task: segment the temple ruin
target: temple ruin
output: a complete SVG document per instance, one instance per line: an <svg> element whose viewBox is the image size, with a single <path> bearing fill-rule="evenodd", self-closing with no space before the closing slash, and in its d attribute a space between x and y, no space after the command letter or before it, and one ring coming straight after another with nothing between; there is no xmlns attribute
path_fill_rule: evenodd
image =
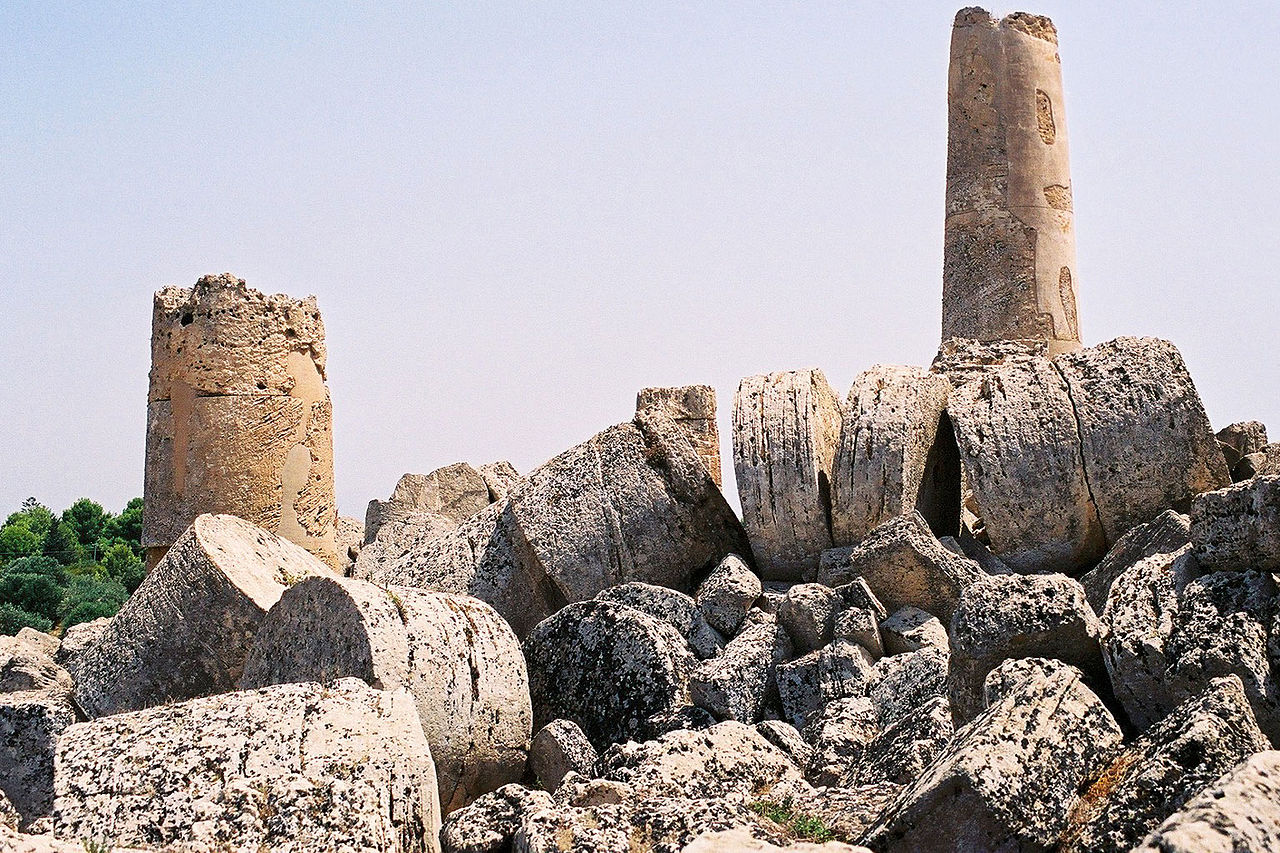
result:
<svg viewBox="0 0 1280 853"><path fill-rule="evenodd" d="M144 486L143 542L152 567L201 513L226 513L245 519L304 548L337 569L332 446L332 412L325 376L324 327L313 296L303 300L249 290L242 279L226 274L201 278L193 288L167 287L155 293Z"/></svg>

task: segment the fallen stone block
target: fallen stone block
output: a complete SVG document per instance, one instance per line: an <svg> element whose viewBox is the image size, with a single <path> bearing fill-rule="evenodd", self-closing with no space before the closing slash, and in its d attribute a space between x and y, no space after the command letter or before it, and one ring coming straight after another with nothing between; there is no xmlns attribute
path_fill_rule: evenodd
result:
<svg viewBox="0 0 1280 853"><path fill-rule="evenodd" d="M508 625L491 607L474 598L402 587L383 588L357 579L316 577L303 580L288 589L260 622L240 683L246 689L296 682L357 678L383 690L407 689L412 694L434 761L444 815L505 784L517 781L523 776L530 739L532 714L525 663L520 644Z"/></svg>
<svg viewBox="0 0 1280 853"><path fill-rule="evenodd" d="M1190 518L1173 510L1167 510L1149 522L1133 527L1114 544L1099 564L1080 577L1080 582L1085 589L1087 599L1096 613L1101 613L1105 606L1110 587L1117 577L1139 560L1159 554L1171 553L1190 543Z"/></svg>
<svg viewBox="0 0 1280 853"><path fill-rule="evenodd" d="M874 850L952 851L957 850L1050 850L1064 831L1080 785L1095 774L1121 742L1121 731L1099 699L1072 673L1064 671L1047 677L1033 675L1019 688L958 731L942 754L896 799L862 840Z"/></svg>
<svg viewBox="0 0 1280 853"><path fill-rule="evenodd" d="M1190 517L1190 536L1198 562L1208 570L1251 569L1259 571L1280 571L1280 476L1258 476L1220 490L1204 493L1194 499Z"/></svg>
<svg viewBox="0 0 1280 853"><path fill-rule="evenodd" d="M1228 469L1234 469L1243 457L1261 451L1268 443L1266 426L1259 421L1246 421L1231 424L1216 433L1215 437L1223 453Z"/></svg>
<svg viewBox="0 0 1280 853"><path fill-rule="evenodd" d="M1170 816L1134 849L1134 853L1203 853L1207 851L1231 851L1235 853L1260 853L1280 849L1280 765L1280 752L1266 751L1254 755L1187 802L1182 808Z"/></svg>
<svg viewBox="0 0 1280 853"><path fill-rule="evenodd" d="M1060 853L1127 853L1165 818L1226 773L1257 752L1270 748L1270 742L1259 730L1239 679L1232 676L1211 681L1204 693L1184 703L1117 755L1082 795L1070 814L1068 829L1059 845Z"/></svg>
<svg viewBox="0 0 1280 853"><path fill-rule="evenodd" d="M1196 495L1229 485L1231 479L1195 386L1177 348L1169 342L1153 338L1125 337L1057 357L1055 363L1067 384L1077 419L1087 479L1107 541L1112 544L1131 528L1153 518L1168 508L1185 512Z"/></svg>
<svg viewBox="0 0 1280 853"><path fill-rule="evenodd" d="M804 739L801 733L791 724L778 720L766 720L756 724L755 728L764 738L777 747L799 768L803 768L809 765L813 755L813 749Z"/></svg>
<svg viewBox="0 0 1280 853"><path fill-rule="evenodd" d="M725 557L699 586L696 595L697 607L709 625L725 636L734 636L747 613L761 596L763 591L760 579L738 556L732 554Z"/></svg>
<svg viewBox="0 0 1280 853"><path fill-rule="evenodd" d="M1049 677L1060 671L1067 671L1083 680L1084 674L1079 668L1056 659L1039 657L1008 658L987 674L983 684L983 709L987 708L999 702L1006 696L1014 692L1032 676Z"/></svg>
<svg viewBox="0 0 1280 853"><path fill-rule="evenodd" d="M995 368L954 391L948 405L966 476L994 554L1017 572L1059 571L1069 573L1095 563L1106 550L1106 538L1096 509L1081 452L1081 438L1069 387L1053 361L1040 357Z"/></svg>
<svg viewBox="0 0 1280 853"><path fill-rule="evenodd" d="M718 720L734 720L746 723L759 722L767 700L776 693L776 667L790 657L791 645L775 621L767 621L744 628L716 657L701 661L691 672L689 682L691 702L713 714Z"/></svg>
<svg viewBox="0 0 1280 853"><path fill-rule="evenodd" d="M948 691L957 722L968 722L984 708L983 687L987 675L1005 659L1023 657L1051 657L1080 667L1083 671L1100 676L1103 672L1099 640L1100 626L1079 582L1061 575L1016 575L988 576L966 588L951 621Z"/></svg>
<svg viewBox="0 0 1280 853"><path fill-rule="evenodd" d="M984 575L976 563L949 551L940 544L920 514L912 512L881 525L852 550L846 563L835 573L819 578L819 582L837 588L857 578L864 579L878 599L892 611L908 606L914 606L936 615L942 620L949 620L964 588Z"/></svg>
<svg viewBox="0 0 1280 853"><path fill-rule="evenodd" d="M803 583L792 586L786 594L778 609L778 620L790 636L797 654L804 654L824 647L834 639L835 620L839 612L845 608L843 598L831 588L823 584Z"/></svg>
<svg viewBox="0 0 1280 853"><path fill-rule="evenodd" d="M444 820L440 835L442 853L502 853L511 849L511 841L519 827L523 814L552 806L552 797L544 791L530 790L516 784L510 784L482 796L466 807L452 813Z"/></svg>
<svg viewBox="0 0 1280 853"><path fill-rule="evenodd" d="M646 388L637 393L636 411L640 412L655 407L685 430L717 487L722 485L719 435L716 420L716 397L714 388L706 385Z"/></svg>
<svg viewBox="0 0 1280 853"><path fill-rule="evenodd" d="M24 826L34 820L51 814L54 800L54 760L55 748L60 734L76 721L76 713L70 702L67 688L59 685L48 689L0 693L0 789L19 815Z"/></svg>
<svg viewBox="0 0 1280 853"><path fill-rule="evenodd" d="M945 412L951 385L944 376L916 367L879 365L858 375L845 403L832 483L832 532L836 545L856 544L884 522L918 509L940 536L959 532L960 464L950 421Z"/></svg>
<svg viewBox="0 0 1280 853"><path fill-rule="evenodd" d="M872 677L873 660L868 652L857 644L847 640L835 640L828 646L777 667L776 678L784 718L803 732L828 703L844 698L865 696Z"/></svg>
<svg viewBox="0 0 1280 853"><path fill-rule="evenodd" d="M869 699L858 696L838 699L829 703L817 714L804 731L804 736L813 746L813 754L806 772L807 781L817 786L838 786L859 767L869 746L881 732L876 709Z"/></svg>
<svg viewBox="0 0 1280 853"><path fill-rule="evenodd" d="M856 643L866 649L874 660L882 657L884 653L880 631L874 612L865 608L855 607L842 610L836 617L834 629L835 638L846 639Z"/></svg>
<svg viewBox="0 0 1280 853"><path fill-rule="evenodd" d="M753 376L742 380L735 395L733 409L733 442L735 471L743 518L757 565L765 579L798 580L814 570L822 551L831 547L831 479L840 431L841 411L838 399L820 370L805 370Z"/></svg>
<svg viewBox="0 0 1280 853"><path fill-rule="evenodd" d="M604 601L588 601L571 604L537 625L523 641L536 729L562 717L578 724L597 750L638 736L646 719L660 713L675 711L689 703L688 677L695 661L685 640L673 627L633 608Z"/></svg>
<svg viewBox="0 0 1280 853"><path fill-rule="evenodd" d="M603 590L595 596L596 600L607 601L632 607L670 625L680 634L687 637L692 629L696 607L694 599L688 595L677 590L636 581L633 581Z"/></svg>
<svg viewBox="0 0 1280 853"><path fill-rule="evenodd" d="M580 728L570 720L561 719L553 721L540 729L533 737L529 755L529 768L544 790L554 792L567 773L574 772L587 776L591 775L598 756L597 752Z"/></svg>
<svg viewBox="0 0 1280 853"><path fill-rule="evenodd" d="M1247 455L1238 464L1233 472L1233 478L1237 481L1244 481L1257 476L1265 476L1280 475L1280 443L1270 443L1258 452Z"/></svg>
<svg viewBox="0 0 1280 853"><path fill-rule="evenodd" d="M175 543L103 631L95 644L79 657L75 704L90 718L235 690L258 623L290 585L312 575L329 576L332 570L298 546L231 515L201 515Z"/></svg>
<svg viewBox="0 0 1280 853"><path fill-rule="evenodd" d="M887 782L899 785L908 785L915 781L940 754L955 733L951 711L945 696L936 696L922 705L903 715L868 743L857 765L840 780L841 787L857 787Z"/></svg>
<svg viewBox="0 0 1280 853"><path fill-rule="evenodd" d="M936 647L926 647L916 651L881 658L874 666L868 684L867 695L875 707L881 727L887 728L929 701L947 693L948 653L943 649Z"/></svg>
<svg viewBox="0 0 1280 853"><path fill-rule="evenodd" d="M102 617L90 621L76 624L66 628L54 660L65 669L74 679L78 678L80 660L86 651L99 643L113 617Z"/></svg>
<svg viewBox="0 0 1280 853"><path fill-rule="evenodd" d="M329 685L293 684L226 694L111 716L67 728L58 739L55 781L56 834L65 838L110 838L114 843L292 851L437 851L440 823L438 794L430 751L410 695L379 691L350 678Z"/></svg>
<svg viewBox="0 0 1280 853"><path fill-rule="evenodd" d="M372 500L368 506L364 523L365 545L377 540L384 526L404 525L425 516L443 519L445 524L460 524L486 507L491 503L489 485L479 471L463 461L424 474L405 473L399 480L391 497L386 501Z"/></svg>
<svg viewBox="0 0 1280 853"><path fill-rule="evenodd" d="M891 615L881 621L880 630L886 655L895 655L915 651L929 647L939 648L949 653L949 641L946 628L938 618L920 608L909 606L897 610Z"/></svg>
<svg viewBox="0 0 1280 853"><path fill-rule="evenodd" d="M683 849L680 853L870 853L863 848L836 841L818 843L805 842L787 843L784 848L758 838L748 829L732 829L706 833L699 836L689 845Z"/></svg>
<svg viewBox="0 0 1280 853"><path fill-rule="evenodd" d="M53 643L51 652L49 643L42 640L35 640L32 635L40 633L25 628L17 636L0 636L0 694L24 691L56 690L62 692L69 692L72 686L72 679L68 672L56 663L53 656L57 650L57 639L50 637Z"/></svg>

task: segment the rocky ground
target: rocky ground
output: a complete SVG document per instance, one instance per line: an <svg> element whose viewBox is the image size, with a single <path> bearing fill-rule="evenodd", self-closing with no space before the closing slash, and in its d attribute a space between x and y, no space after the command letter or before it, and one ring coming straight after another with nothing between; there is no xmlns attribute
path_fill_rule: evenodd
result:
<svg viewBox="0 0 1280 853"><path fill-rule="evenodd" d="M660 403L690 395L649 393L634 420L607 429L523 477L505 463L404 476L391 498L338 525L347 566L338 572L297 546L230 515L200 515L114 618L77 626L60 639L28 629L0 641L0 850L659 851L817 850L1258 851L1280 849L1280 494L1280 452L1256 422L1212 432L1176 348L1152 339L1123 339L1063 356L953 341L931 369L874 367L839 401L816 370L745 379L734 405L735 474L744 510L740 521L718 489L700 418L673 419Z"/></svg>

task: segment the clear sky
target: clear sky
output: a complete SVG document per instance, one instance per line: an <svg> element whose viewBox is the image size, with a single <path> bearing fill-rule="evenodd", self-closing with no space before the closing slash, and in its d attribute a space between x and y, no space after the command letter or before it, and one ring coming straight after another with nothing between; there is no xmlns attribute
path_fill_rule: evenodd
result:
<svg viewBox="0 0 1280 853"><path fill-rule="evenodd" d="M840 394L872 363L929 363L939 338L948 41L956 3L777 3L79 2L8 0L0 5L0 516L30 494L59 509L84 494L116 510L142 489L151 292L210 273L232 271L262 291L317 295L327 325L339 510L361 516L368 498L388 496L400 473L507 457L525 471L630 413L642 385L708 383L718 388L723 437L737 380L755 372L821 366ZM1280 272L1280 4L1045 2L1030 10L1052 15L1060 31L1073 171L1081 326L1087 344L1130 333L1168 337L1182 348L1215 426L1257 417L1280 438L1280 358L1275 351Z"/></svg>

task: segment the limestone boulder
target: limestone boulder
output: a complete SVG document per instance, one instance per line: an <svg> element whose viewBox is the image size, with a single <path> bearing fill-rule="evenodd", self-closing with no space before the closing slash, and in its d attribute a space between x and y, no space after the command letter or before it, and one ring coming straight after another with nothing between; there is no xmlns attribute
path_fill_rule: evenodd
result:
<svg viewBox="0 0 1280 853"><path fill-rule="evenodd" d="M553 721L540 729L534 736L530 747L529 768L544 790L554 792L564 777L572 771L587 777L591 774L598 756L597 752L580 728L570 720L560 719Z"/></svg>
<svg viewBox="0 0 1280 853"><path fill-rule="evenodd" d="M1185 702L1116 756L1081 797L1073 809L1059 849L1064 853L1127 852L1181 805L1255 753L1271 748L1268 740L1257 727L1240 679L1233 676L1211 681L1205 692Z"/></svg>
<svg viewBox="0 0 1280 853"><path fill-rule="evenodd" d="M398 482L390 499L386 501L372 500L367 509L364 527L366 544L374 542L385 527L403 526L425 516L443 519L445 524L458 525L491 504L489 485L479 471L463 461L433 471L428 474L405 473Z"/></svg>
<svg viewBox="0 0 1280 853"><path fill-rule="evenodd" d="M955 733L951 711L945 696L936 696L899 719L876 735L866 746L857 765L840 780L841 787L855 787L885 783L909 786L939 756Z"/></svg>
<svg viewBox="0 0 1280 853"><path fill-rule="evenodd" d="M1231 479L1192 379L1175 345L1155 338L1123 337L1055 358L1074 404L1088 483L1107 542L1114 542L1128 530L1153 518L1167 509L1186 511L1195 495L1227 486Z"/></svg>
<svg viewBox="0 0 1280 853"><path fill-rule="evenodd" d="M877 659L883 656L883 645L875 614L869 609L857 607L843 609L836 615L833 633L835 637L852 641L866 649L873 658Z"/></svg>
<svg viewBox="0 0 1280 853"><path fill-rule="evenodd" d="M102 617L90 621L76 624L66 629L55 656L56 662L69 672L73 678L78 678L79 663L85 653L100 642L113 617Z"/></svg>
<svg viewBox="0 0 1280 853"><path fill-rule="evenodd" d="M987 674L983 686L983 708L989 707L997 703L1016 690L1033 675L1049 677L1060 671L1067 671L1080 678L1084 679L1084 673L1078 668L1056 659L1039 657L1006 659Z"/></svg>
<svg viewBox="0 0 1280 853"><path fill-rule="evenodd" d="M511 840L519 828L521 819L525 813L551 807L553 798L544 791L530 790L516 784L509 784L482 796L468 806L452 813L443 822L440 835L442 853L502 853L511 849Z"/></svg>
<svg viewBox="0 0 1280 853"><path fill-rule="evenodd" d="M55 831L60 837L111 838L116 844L180 845L202 849L270 849L280 851L437 851L440 821L432 756L409 693L380 691L352 678L324 686L314 683L281 685L254 691L231 693L106 717L67 728L58 740L55 779Z"/></svg>
<svg viewBox="0 0 1280 853"><path fill-rule="evenodd" d="M303 580L287 590L260 623L240 684L247 689L285 683L357 678L383 690L407 689L413 698L434 759L443 813L447 814L483 794L523 777L532 725L527 670L519 642L506 622L489 606L474 598L402 587L383 588L358 579L317 577Z"/></svg>
<svg viewBox="0 0 1280 853"><path fill-rule="evenodd" d="M926 647L919 650L882 658L874 665L868 685L867 695L876 709L878 719L882 728L887 728L935 698L947 695L948 654L938 647Z"/></svg>
<svg viewBox="0 0 1280 853"><path fill-rule="evenodd" d="M846 563L818 581L828 586L839 587L857 578L863 579L879 601L892 611L908 606L919 608L949 621L964 588L986 574L974 562L949 551L940 544L921 515L914 511L881 525L852 550Z"/></svg>
<svg viewBox="0 0 1280 853"><path fill-rule="evenodd" d="M1121 741L1121 730L1099 699L1071 672L1060 672L1048 677L1036 675L956 733L946 748L912 784L903 790L862 840L874 850L1050 850L1065 829L1080 786L1100 769Z"/></svg>
<svg viewBox="0 0 1280 853"><path fill-rule="evenodd" d="M700 662L692 671L689 678L691 701L720 719L752 723L759 721L767 701L777 693L776 668L790 656L791 645L775 620L767 620L750 626L741 631L717 656Z"/></svg>
<svg viewBox="0 0 1280 853"><path fill-rule="evenodd" d="M743 517L758 568L766 579L797 580L812 572L822 551L831 547L831 481L841 425L841 404L820 370L804 370L753 376L741 380L733 404L733 447L735 472Z"/></svg>
<svg viewBox="0 0 1280 853"><path fill-rule="evenodd" d="M632 607L670 625L680 634L687 637L692 629L696 606L694 598L677 590L636 581L604 589L595 596L596 600L608 601Z"/></svg>
<svg viewBox="0 0 1280 853"><path fill-rule="evenodd" d="M880 629L885 652L890 655L916 651L928 647L935 647L949 652L948 630L937 617L917 607L908 606L897 610L881 622Z"/></svg>
<svg viewBox="0 0 1280 853"><path fill-rule="evenodd" d="M604 601L588 601L571 604L537 625L522 644L528 668L535 729L561 718L576 722L598 750L640 735L645 721L654 715L679 709L689 703L689 673L695 662L684 638L669 625L631 607Z"/></svg>
<svg viewBox="0 0 1280 853"><path fill-rule="evenodd" d="M0 694L23 691L55 690L68 693L72 686L72 679L68 672L56 663L54 658L58 645L57 639L25 627L17 636L0 636ZM48 637L52 644L42 638Z"/></svg>
<svg viewBox="0 0 1280 853"><path fill-rule="evenodd" d="M51 814L54 800L54 757L58 737L78 719L70 700L68 689L61 684L42 689L0 693L0 789L20 817L24 826L37 819Z"/></svg>
<svg viewBox="0 0 1280 853"><path fill-rule="evenodd" d="M818 789L813 797L804 802L804 809L827 826L836 837L849 841L857 841L901 791L901 787L889 782L855 788L829 787Z"/></svg>
<svg viewBox="0 0 1280 853"><path fill-rule="evenodd" d="M930 371L946 376L955 388L981 378L994 368L1028 362L1048 355L1047 341L1041 340L981 340L959 337L949 337L943 341L931 365Z"/></svg>
<svg viewBox="0 0 1280 853"><path fill-rule="evenodd" d="M807 779L816 786L838 786L854 774L863 761L868 747L881 732L877 712L873 704L864 697L857 696L838 699L827 704L814 718L805 729L805 737L813 746L813 753L806 771Z"/></svg>
<svg viewBox="0 0 1280 853"><path fill-rule="evenodd" d="M1280 475L1280 443L1270 443L1258 452L1247 455L1237 465L1233 473L1233 478L1238 481L1248 480L1256 476L1265 476Z"/></svg>
<svg viewBox="0 0 1280 853"><path fill-rule="evenodd" d="M832 528L834 541L841 545L856 544L882 523L917 508L941 535L958 533L960 465L950 422L944 413L951 386L944 376L916 367L878 365L857 376L843 410L841 431L832 480Z"/></svg>
<svg viewBox="0 0 1280 853"><path fill-rule="evenodd" d="M803 583L792 586L787 592L778 609L778 621L784 627L791 639L796 653L803 654L822 648L833 640L836 618L844 608L843 597L825 584Z"/></svg>
<svg viewBox="0 0 1280 853"><path fill-rule="evenodd" d="M504 499L522 478L519 472L509 461L502 460L483 464L476 468L488 486L490 502L496 502Z"/></svg>
<svg viewBox="0 0 1280 853"><path fill-rule="evenodd" d="M629 785L637 798L680 797L701 800L727 798L749 803L775 792L804 792L805 788L801 773L784 753L751 727L735 721L725 721L704 730L674 731L644 743L629 742L615 745L601 755L596 768L600 777Z"/></svg>
<svg viewBox="0 0 1280 853"><path fill-rule="evenodd" d="M1201 853L1205 851L1231 851L1235 853L1262 853L1280 848L1280 765L1280 751L1258 752L1189 800L1134 848L1135 853Z"/></svg>
<svg viewBox="0 0 1280 853"><path fill-rule="evenodd" d="M332 576L332 570L296 545L231 515L205 515L198 517L145 579L101 634L97 642L80 654L74 702L90 718L234 690L260 621L289 586L311 576Z"/></svg>
<svg viewBox="0 0 1280 853"><path fill-rule="evenodd" d="M1190 536L1198 562L1209 570L1249 569L1274 572L1280 570L1280 476L1257 476L1223 489L1199 495L1192 504L1190 520Z"/></svg>
<svg viewBox="0 0 1280 853"><path fill-rule="evenodd" d="M1056 571L1069 573L1095 563L1106 551L1106 538L1090 489L1071 392L1056 364L1045 357L1001 365L955 390L948 405L966 477L994 553L1016 572ZM945 619L949 615L930 610Z"/></svg>
<svg viewBox="0 0 1280 853"><path fill-rule="evenodd" d="M1268 443L1266 426L1259 421L1246 421L1231 424L1216 433L1215 437L1223 453L1228 469L1234 469L1243 457L1262 450Z"/></svg>
<svg viewBox="0 0 1280 853"><path fill-rule="evenodd" d="M705 385L674 387L656 387L643 389L637 394L636 407L637 413L655 407L685 430L717 487L722 485L720 446L716 417L716 397L714 388Z"/></svg>
<svg viewBox="0 0 1280 853"><path fill-rule="evenodd" d="M808 766L813 756L813 749L804 739L802 734L791 724L778 720L766 720L757 724L755 728L764 738L777 747L799 768L804 768Z"/></svg>
<svg viewBox="0 0 1280 853"><path fill-rule="evenodd" d="M836 640L825 647L777 667L777 684L783 715L787 721L803 732L828 703L844 698L865 696L872 677L874 662L868 652L857 644L847 640Z"/></svg>
<svg viewBox="0 0 1280 853"><path fill-rule="evenodd" d="M987 675L1005 659L1023 657L1051 657L1078 666L1086 672L1101 675L1103 671L1099 642L1100 625L1079 582L1061 575L1011 575L985 577L965 589L951 622L948 691L957 721L966 722L983 710L983 686Z"/></svg>
<svg viewBox="0 0 1280 853"><path fill-rule="evenodd" d="M723 635L731 636L735 634L749 610L762 595L763 589L759 578L744 561L736 555L727 555L699 586L696 594L697 608L708 624Z"/></svg>
<svg viewBox="0 0 1280 853"><path fill-rule="evenodd" d="M348 516L338 516L335 528L335 547L342 564L342 574L349 576L363 544L365 533L364 522L357 518Z"/></svg>
<svg viewBox="0 0 1280 853"><path fill-rule="evenodd" d="M1173 510L1167 510L1152 520L1133 527L1120 538L1097 565L1078 579L1085 589L1087 599L1096 613L1102 613L1112 584L1117 577L1139 560L1156 555L1175 552L1190 542L1190 518Z"/></svg>

